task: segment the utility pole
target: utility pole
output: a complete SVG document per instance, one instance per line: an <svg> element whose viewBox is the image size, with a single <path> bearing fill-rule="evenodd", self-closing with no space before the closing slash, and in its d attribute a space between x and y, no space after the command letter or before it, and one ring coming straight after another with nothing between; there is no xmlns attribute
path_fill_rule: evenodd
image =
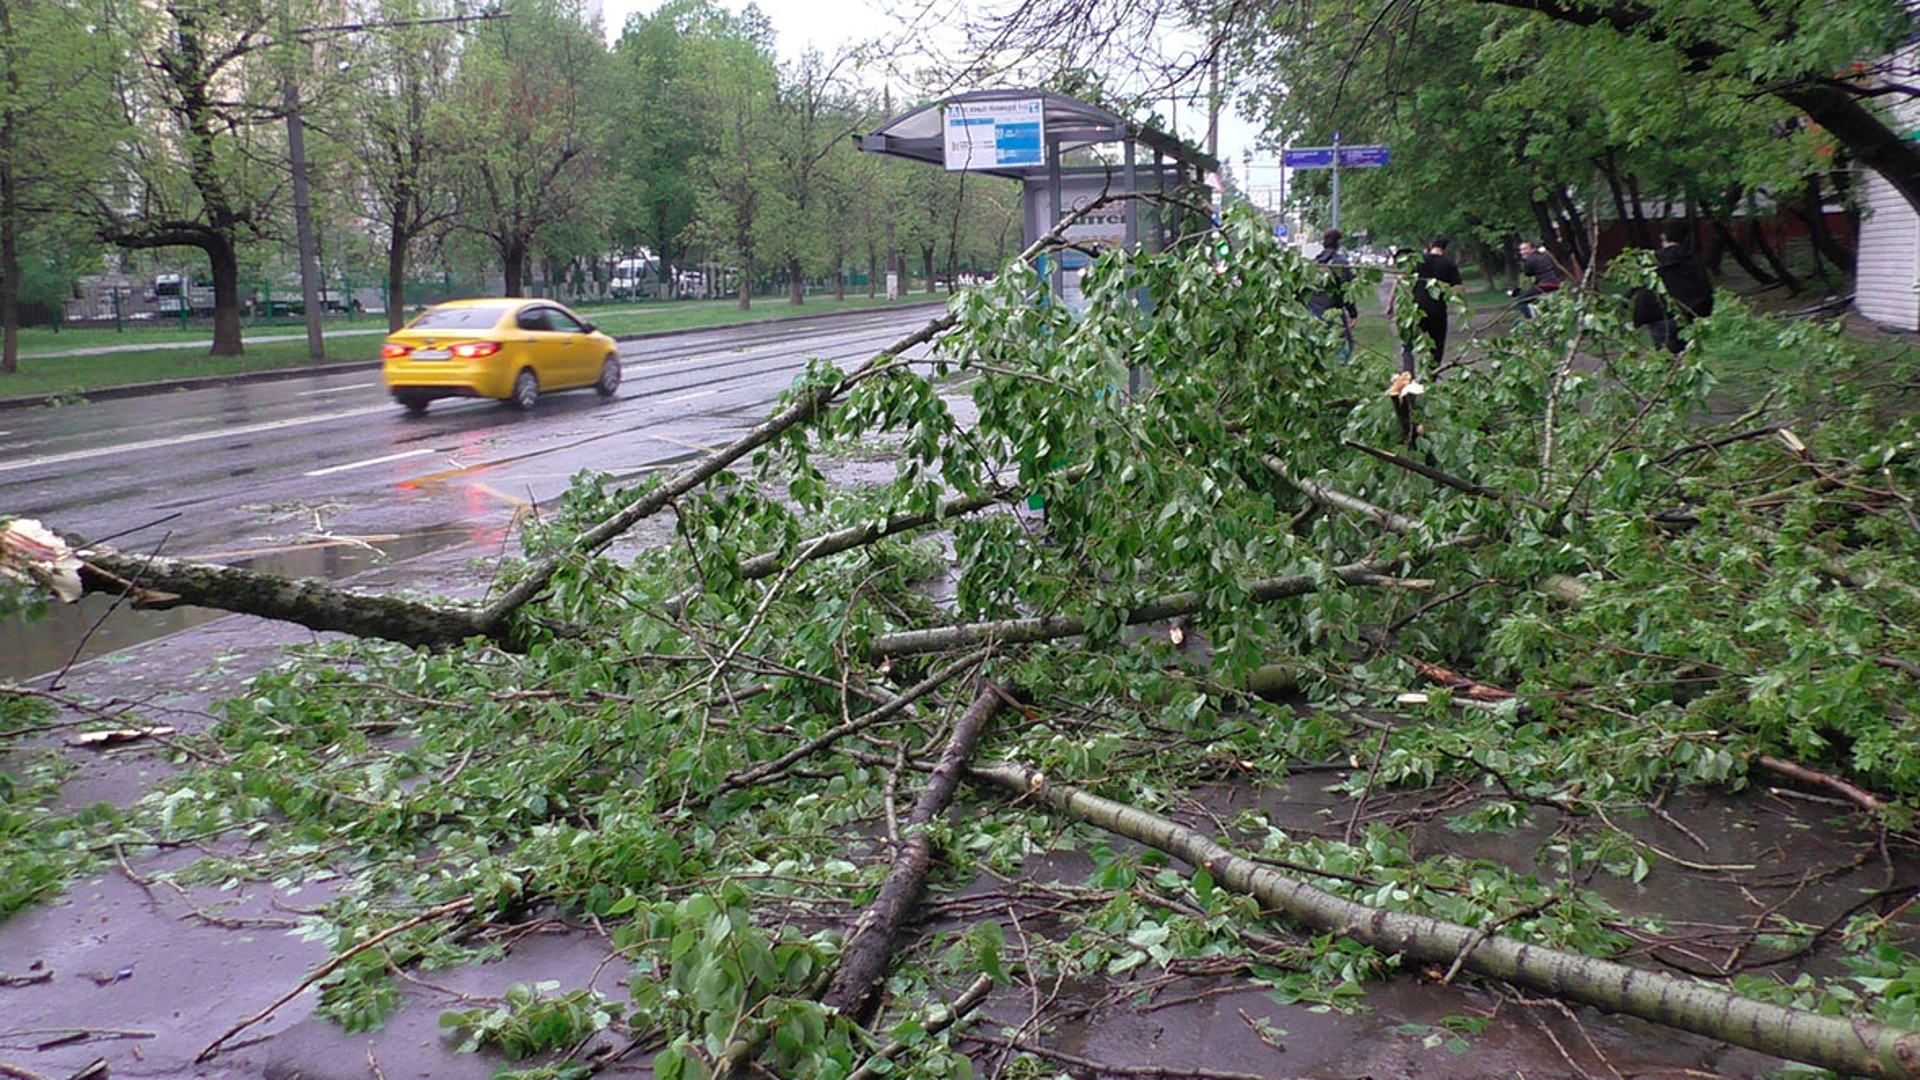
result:
<svg viewBox="0 0 1920 1080"><path fill-rule="evenodd" d="M1220 101L1219 78L1219 55L1220 43L1216 41L1212 50L1209 62L1207 152L1210 158L1218 161L1218 142Z"/></svg>
<svg viewBox="0 0 1920 1080"><path fill-rule="evenodd" d="M309 359L317 363L326 360L319 296L319 273L311 211L311 197L304 143L304 130L298 86L298 73L290 66L283 82L283 108L286 113L297 252ZM299 43L303 60L315 37L354 34L378 30L435 25L458 24L509 18L511 13L489 10L473 14L299 27L284 31L285 38Z"/></svg>
<svg viewBox="0 0 1920 1080"><path fill-rule="evenodd" d="M318 363L326 360L318 291L318 270L311 216L310 192L304 147L304 126L301 118L296 78L290 74L283 85L283 100L287 116L288 138L298 261L309 360Z"/></svg>

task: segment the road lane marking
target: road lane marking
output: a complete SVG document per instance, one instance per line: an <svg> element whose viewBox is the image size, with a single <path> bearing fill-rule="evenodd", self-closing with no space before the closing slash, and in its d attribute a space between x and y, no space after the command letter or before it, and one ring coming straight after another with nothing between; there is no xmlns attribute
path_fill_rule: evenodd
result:
<svg viewBox="0 0 1920 1080"><path fill-rule="evenodd" d="M296 396L305 397L318 396L372 389L372 384L366 383L359 383L348 386L300 392Z"/></svg>
<svg viewBox="0 0 1920 1080"><path fill-rule="evenodd" d="M308 471L302 474L307 477L318 477L377 465L399 460L435 453L432 449L422 448L417 450L406 451L357 462Z"/></svg>
<svg viewBox="0 0 1920 1080"><path fill-rule="evenodd" d="M722 447L717 444L703 444L691 442L660 434L648 434L646 437L705 454L711 454Z"/></svg>
<svg viewBox="0 0 1920 1080"><path fill-rule="evenodd" d="M300 426L390 412L391 405L380 405L276 421L270 421L196 433L41 456L9 462L0 462L0 472L57 464L218 439L224 439Z"/></svg>
<svg viewBox="0 0 1920 1080"><path fill-rule="evenodd" d="M714 387L670 398L664 400L661 404L672 404L695 399L719 393L721 388Z"/></svg>

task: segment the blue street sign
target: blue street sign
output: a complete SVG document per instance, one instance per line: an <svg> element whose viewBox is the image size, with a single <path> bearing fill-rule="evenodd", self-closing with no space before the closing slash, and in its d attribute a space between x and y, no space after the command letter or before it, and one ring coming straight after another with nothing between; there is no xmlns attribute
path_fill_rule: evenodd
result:
<svg viewBox="0 0 1920 1080"><path fill-rule="evenodd" d="M1276 222L1273 226L1273 232L1275 237L1279 239L1285 239L1289 237L1290 233L1290 229L1287 223L1283 222Z"/></svg>
<svg viewBox="0 0 1920 1080"><path fill-rule="evenodd" d="M1389 164L1389 148L1383 145L1367 146L1339 147L1339 163L1342 168L1369 167L1381 167Z"/></svg>
<svg viewBox="0 0 1920 1080"><path fill-rule="evenodd" d="M1334 150L1330 147L1303 147L1283 149L1283 163L1286 167L1298 169L1321 168L1331 168L1334 162Z"/></svg>

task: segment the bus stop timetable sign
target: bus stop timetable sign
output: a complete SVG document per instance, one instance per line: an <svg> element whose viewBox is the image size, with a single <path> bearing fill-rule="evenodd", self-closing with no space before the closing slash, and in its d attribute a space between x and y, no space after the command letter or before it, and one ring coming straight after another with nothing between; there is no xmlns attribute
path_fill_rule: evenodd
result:
<svg viewBox="0 0 1920 1080"><path fill-rule="evenodd" d="M1043 102L1036 99L980 101L949 104L945 110L945 166L950 172L978 168L1036 167L1044 165Z"/></svg>

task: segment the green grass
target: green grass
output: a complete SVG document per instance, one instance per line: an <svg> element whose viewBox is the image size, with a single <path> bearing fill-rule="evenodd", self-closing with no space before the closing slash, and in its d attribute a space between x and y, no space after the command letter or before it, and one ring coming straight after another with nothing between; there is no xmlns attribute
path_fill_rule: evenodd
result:
<svg viewBox="0 0 1920 1080"><path fill-rule="evenodd" d="M208 342L207 331L149 327L123 332L92 329L66 331L32 328L21 330L19 372L0 378L0 397L81 396L101 389L156 381L304 367L310 365L301 324L250 327L245 330L246 353L239 357L214 357L197 348L153 348L171 342ZM584 305L576 309L610 335L641 334L889 306L888 300L851 297L842 303L827 297L811 297L798 309L780 297L756 298L750 311L741 312L735 300ZM336 317L326 325L326 350L330 363L376 360L385 326L374 317L361 316L351 321ZM51 356L35 354L120 345L126 348L91 356ZM915 292L894 304L926 302L928 295ZM298 340L260 341L259 337L292 337Z"/></svg>

